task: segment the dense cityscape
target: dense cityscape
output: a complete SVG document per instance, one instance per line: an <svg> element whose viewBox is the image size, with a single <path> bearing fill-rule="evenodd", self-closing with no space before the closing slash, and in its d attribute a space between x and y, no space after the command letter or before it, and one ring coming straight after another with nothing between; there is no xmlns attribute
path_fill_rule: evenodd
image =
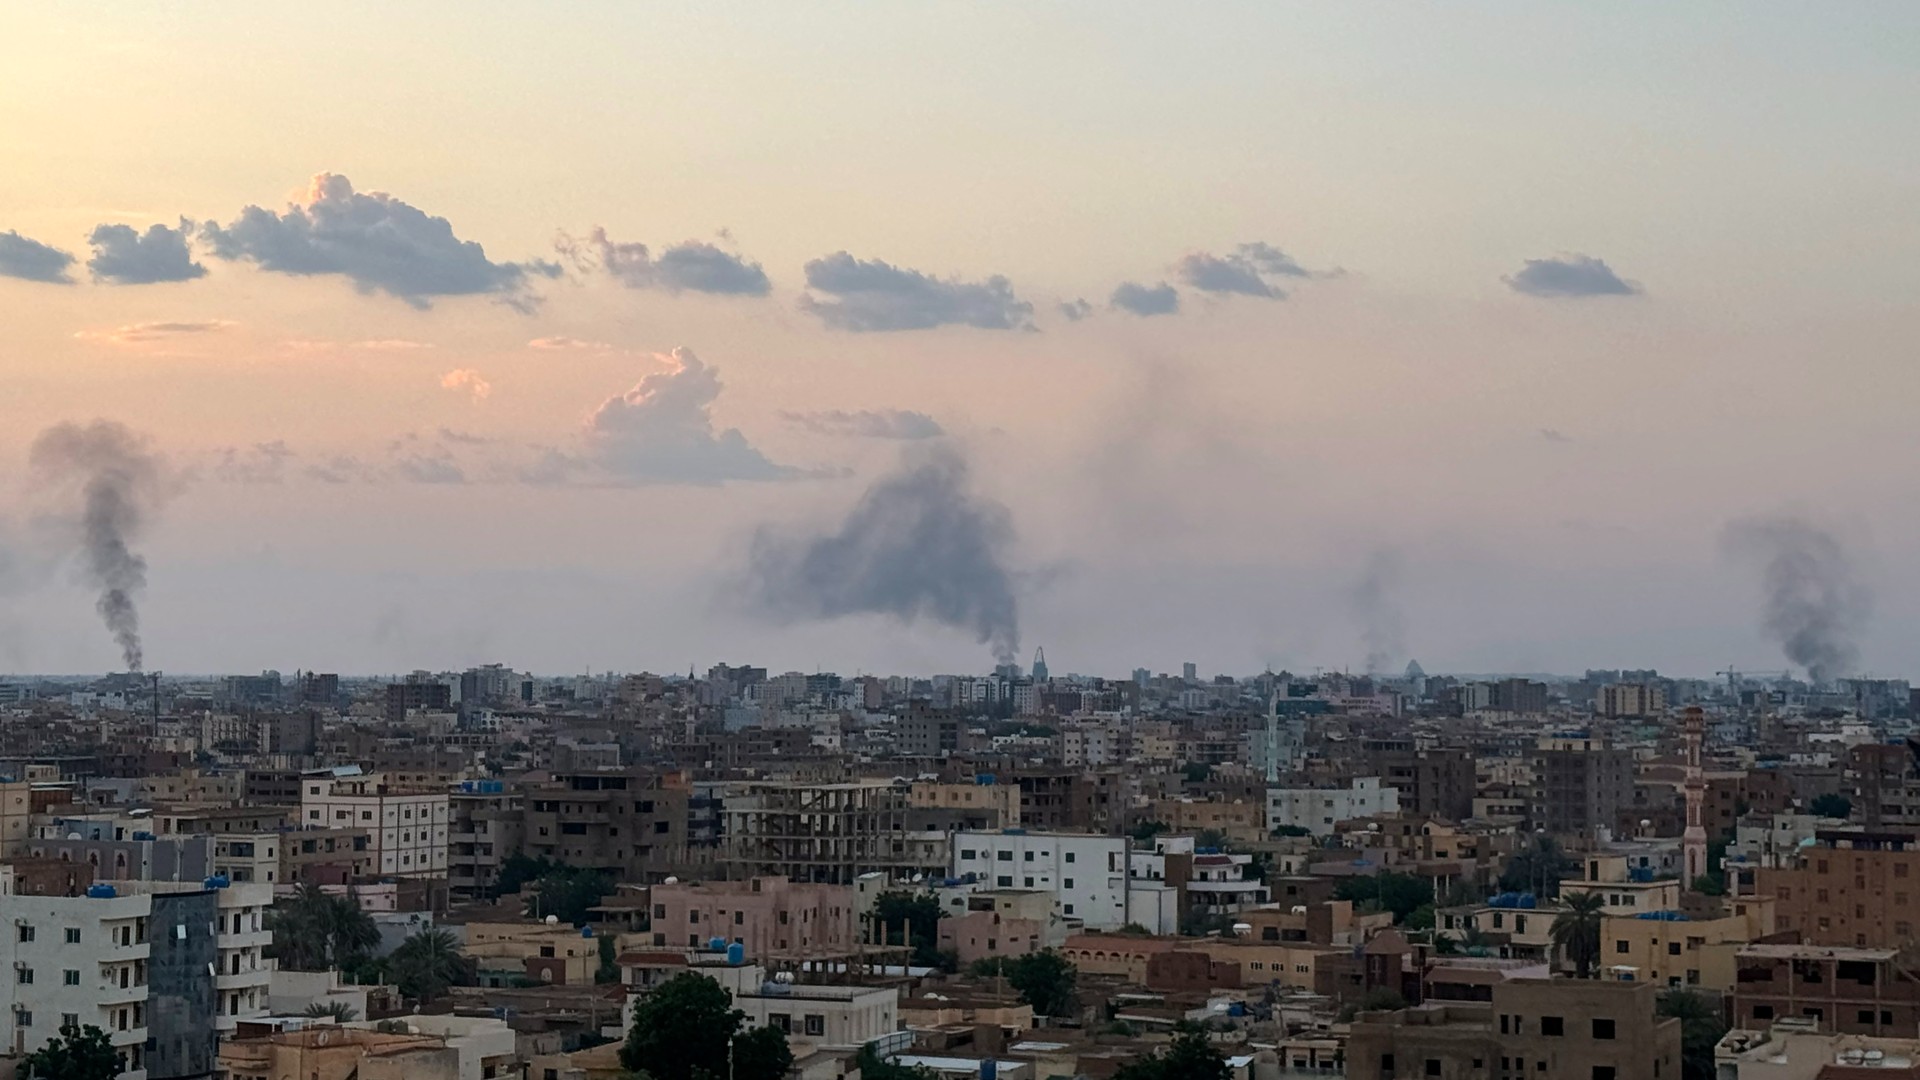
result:
<svg viewBox="0 0 1920 1080"><path fill-rule="evenodd" d="M40 1076L85 1053L83 1029L103 1039L122 1077L432 1076L588 1080L626 1075L798 1077L1290 1077L1426 1075L1817 1076L1823 1063L1920 1052L1920 979L1909 966L1920 789L1915 693L1905 681L1728 671L1703 679L1615 669L1562 678L1315 674L1137 670L1127 679L1053 673L1039 650L988 675L849 677L720 664L683 675L542 676L500 665L372 679L313 672L184 678L157 673L0 681L0 904L12 926L13 1003L0 1017L17 1066Z"/></svg>

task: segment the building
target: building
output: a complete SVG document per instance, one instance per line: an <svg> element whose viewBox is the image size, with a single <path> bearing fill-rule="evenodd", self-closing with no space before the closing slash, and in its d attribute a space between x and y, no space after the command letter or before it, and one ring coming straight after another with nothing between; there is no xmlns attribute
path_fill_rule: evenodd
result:
<svg viewBox="0 0 1920 1080"><path fill-rule="evenodd" d="M448 872L450 801L447 791L388 784L381 775L341 776L328 773L303 778L301 824L315 828L366 828L369 840L369 856L374 873L384 877L445 877Z"/></svg>
<svg viewBox="0 0 1920 1080"><path fill-rule="evenodd" d="M796 882L775 875L735 882L663 883L650 889L652 943L657 947L701 947L715 938L742 945L749 956L786 961L850 956L856 949L856 900L852 886Z"/></svg>
<svg viewBox="0 0 1920 1080"><path fill-rule="evenodd" d="M1548 691L1544 683L1518 678L1509 678L1492 683L1489 706L1493 711L1519 714L1536 715L1543 714L1547 711Z"/></svg>
<svg viewBox="0 0 1920 1080"><path fill-rule="evenodd" d="M886 781L870 780L843 783L815 784L774 781L741 783L728 791L722 808L725 838L719 861L735 877L778 875L794 881L848 884L867 872L925 872L914 847L902 843L909 806L908 789Z"/></svg>
<svg viewBox="0 0 1920 1080"><path fill-rule="evenodd" d="M1595 708L1599 715L1612 719L1622 718L1639 719L1655 718L1664 714L1668 705L1664 685L1657 683L1609 683L1599 687L1595 695Z"/></svg>
<svg viewBox="0 0 1920 1080"><path fill-rule="evenodd" d="M1400 808L1400 793L1396 788L1383 784L1379 777L1354 778L1346 788L1270 788L1267 792L1266 824L1270 833L1284 829L1305 829L1310 835L1323 836L1333 834L1338 823L1397 813Z"/></svg>
<svg viewBox="0 0 1920 1080"><path fill-rule="evenodd" d="M588 769L554 773L545 781L524 785L523 850L527 855L576 866L610 871L627 881L656 881L680 866L686 857L689 790L681 775L630 767L613 769ZM493 840L495 856L512 853Z"/></svg>
<svg viewBox="0 0 1920 1080"><path fill-rule="evenodd" d="M273 962L263 955L272 936L263 923L273 887L259 884L215 888L130 882L95 885L80 897L0 895L0 916L10 927L0 938L0 964L12 970L13 1006L0 1013L0 1039L15 1054L38 1048L67 1025L97 1025L124 1056L123 1080L167 1080L211 1074L218 1037L244 1019L266 1014Z"/></svg>
<svg viewBox="0 0 1920 1080"><path fill-rule="evenodd" d="M1095 929L1117 929L1129 923L1128 888L1128 838L1081 834L1028 832L1020 829L997 832L958 832L953 835L951 872L954 877L973 875L975 880L997 889L1036 889L1054 894L1056 914Z"/></svg>
<svg viewBox="0 0 1920 1080"><path fill-rule="evenodd" d="M1901 1080L1920 1074L1920 1040L1913 1037L1880 1037L1828 1034L1783 1023L1761 1030L1735 1028L1721 1039L1715 1054L1717 1080L1874 1080Z"/></svg>
<svg viewBox="0 0 1920 1080"><path fill-rule="evenodd" d="M450 792L450 816L448 874L450 896L459 899L477 899L488 895L497 881L501 862L508 856L522 849L524 842L524 796L518 791L508 791L504 782L496 780L471 780L462 782Z"/></svg>
<svg viewBox="0 0 1920 1080"><path fill-rule="evenodd" d="M1822 1032L1882 1036L1893 1035L1910 1036L1920 1029L1920 977L1913 974L1912 953L1889 948L1832 947L1764 943L1747 945L1736 952L1737 973L1730 1010L1733 1027L1764 1029L1781 1020L1801 1024Z"/></svg>
<svg viewBox="0 0 1920 1080"><path fill-rule="evenodd" d="M1376 1080L1468 1080L1473 1077L1500 1080L1677 1080L1681 1067L1681 1022L1656 1016L1657 990L1650 984L1612 981L1522 978L1501 980L1492 987L1490 1003L1433 1003L1392 1012L1363 1012L1352 1025L1347 1051L1347 1076Z"/></svg>
<svg viewBox="0 0 1920 1080"><path fill-rule="evenodd" d="M1473 803L1477 791L1476 764L1472 752L1462 748L1416 749L1410 740L1380 739L1366 743L1366 770L1399 792L1399 810L1421 817L1437 816L1460 822L1473 815Z"/></svg>
<svg viewBox="0 0 1920 1080"><path fill-rule="evenodd" d="M1669 911L1607 916L1602 923L1600 964L1614 977L1650 982L1665 987L1691 986L1728 996L1735 990L1738 950L1773 933L1773 900L1755 897L1731 902L1729 912L1717 918L1693 918Z"/></svg>
<svg viewBox="0 0 1920 1080"><path fill-rule="evenodd" d="M1813 845L1799 848L1790 865L1778 868L1761 867L1753 872L1757 894L1775 898L1778 930L1796 932L1806 944L1829 946L1904 946L1915 942L1915 928L1920 922L1913 903L1920 898L1920 844L1912 834L1818 830Z"/></svg>
<svg viewBox="0 0 1920 1080"><path fill-rule="evenodd" d="M1598 737L1542 737L1532 756L1534 779L1529 800L1528 820L1535 828L1559 835L1595 836L1599 827L1613 828L1623 808L1634 805L1634 766L1632 752Z"/></svg>
<svg viewBox="0 0 1920 1080"><path fill-rule="evenodd" d="M415 1015L376 1026L365 1022L264 1031L227 1042L219 1049L218 1068L228 1080L516 1080L525 1080L525 1067L518 1063L514 1031L505 1021L493 1018Z"/></svg>

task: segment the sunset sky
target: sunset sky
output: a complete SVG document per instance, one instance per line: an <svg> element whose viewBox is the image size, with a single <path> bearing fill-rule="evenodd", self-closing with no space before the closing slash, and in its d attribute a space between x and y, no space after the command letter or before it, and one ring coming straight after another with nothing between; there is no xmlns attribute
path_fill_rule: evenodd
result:
<svg viewBox="0 0 1920 1080"><path fill-rule="evenodd" d="M1873 604L1859 619L1860 671L1910 676L1920 633L1920 421L1920 5L1885 3L1314 3L414 3L16 5L0 31L0 672L102 672L120 663L26 461L36 434L59 421L119 420L168 459L167 496L141 537L147 662L170 671L391 671L500 662L532 671L678 670L725 661L840 673L982 671L993 655L969 626L769 600L752 580L770 537L831 534L876 480L927 461L962 462L974 498L1006 507L1004 548L1023 661L1043 645L1054 672L1363 668L1369 659L1475 673L1653 665L1675 675L1788 666L1761 626L1759 575L1723 539L1744 518L1796 514L1841 539Z"/></svg>

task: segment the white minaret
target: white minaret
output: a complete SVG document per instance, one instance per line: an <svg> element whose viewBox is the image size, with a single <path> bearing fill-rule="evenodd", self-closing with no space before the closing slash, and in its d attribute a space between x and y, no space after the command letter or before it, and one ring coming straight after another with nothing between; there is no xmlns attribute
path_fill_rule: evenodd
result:
<svg viewBox="0 0 1920 1080"><path fill-rule="evenodd" d="M1691 888L1694 881L1708 872L1706 864L1708 843L1703 817L1706 786L1702 766L1702 748L1704 724L1704 712L1700 706L1688 706L1683 713L1687 757L1684 787L1686 811L1686 826L1683 835L1683 859L1685 867L1685 886Z"/></svg>
<svg viewBox="0 0 1920 1080"><path fill-rule="evenodd" d="M1266 782L1269 787L1277 785L1279 778L1278 758L1280 741L1279 736L1278 696L1275 692L1270 694L1268 715L1266 721Z"/></svg>

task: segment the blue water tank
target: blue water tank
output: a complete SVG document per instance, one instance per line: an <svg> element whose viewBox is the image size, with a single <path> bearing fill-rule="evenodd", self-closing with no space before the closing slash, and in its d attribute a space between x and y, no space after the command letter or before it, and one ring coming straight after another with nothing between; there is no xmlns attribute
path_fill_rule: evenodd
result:
<svg viewBox="0 0 1920 1080"><path fill-rule="evenodd" d="M594 938L594 933L592 926L584 926L580 928L580 935L584 938Z"/></svg>
<svg viewBox="0 0 1920 1080"><path fill-rule="evenodd" d="M726 945L726 954L728 965L737 966L744 964L745 950L742 943L737 942Z"/></svg>
<svg viewBox="0 0 1920 1080"><path fill-rule="evenodd" d="M979 1073L980 1080L996 1080L997 1074L997 1060L990 1056L982 1060Z"/></svg>
<svg viewBox="0 0 1920 1080"><path fill-rule="evenodd" d="M1228 1015L1231 1017L1243 1017L1246 1013L1245 1002L1236 1001L1228 1004Z"/></svg>
<svg viewBox="0 0 1920 1080"><path fill-rule="evenodd" d="M990 786L996 784L996 779L995 774L989 773L978 773L975 778L976 785L981 786Z"/></svg>
<svg viewBox="0 0 1920 1080"><path fill-rule="evenodd" d="M724 950L727 944L724 938L716 936L709 939L708 946L710 951L718 952Z"/></svg>
<svg viewBox="0 0 1920 1080"><path fill-rule="evenodd" d="M1518 901L1518 906L1523 909L1535 909L1537 905L1537 901L1535 895L1529 892L1521 894Z"/></svg>
<svg viewBox="0 0 1920 1080"><path fill-rule="evenodd" d="M203 879L203 886L208 889L223 889L228 887L231 883L230 878L225 875L213 875Z"/></svg>
<svg viewBox="0 0 1920 1080"><path fill-rule="evenodd" d="M117 897L117 891L113 885L102 883L98 883L88 887L86 894L87 898L104 899Z"/></svg>

